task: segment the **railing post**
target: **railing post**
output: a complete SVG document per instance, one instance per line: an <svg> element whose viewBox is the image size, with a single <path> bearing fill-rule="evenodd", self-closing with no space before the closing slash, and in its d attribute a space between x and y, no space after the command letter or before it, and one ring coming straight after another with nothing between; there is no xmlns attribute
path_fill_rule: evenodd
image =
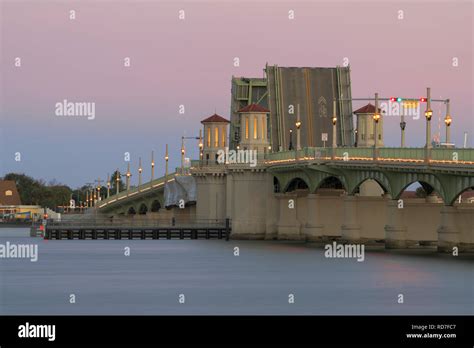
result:
<svg viewBox="0 0 474 348"><path fill-rule="evenodd" d="M225 226L226 240L227 241L229 241L230 229L230 219L228 218L226 218Z"/></svg>

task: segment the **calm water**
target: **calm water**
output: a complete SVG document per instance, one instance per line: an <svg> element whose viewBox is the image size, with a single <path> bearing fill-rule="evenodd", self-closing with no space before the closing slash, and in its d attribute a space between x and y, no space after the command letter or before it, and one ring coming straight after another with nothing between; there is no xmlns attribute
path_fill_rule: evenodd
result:
<svg viewBox="0 0 474 348"><path fill-rule="evenodd" d="M429 251L391 252L380 250L366 250L365 262L358 262L354 259L326 259L322 248L306 244L256 241L161 240L157 241L45 241L39 238L29 238L27 229L0 229L0 243L39 243L39 259L35 264L25 259L0 259L0 314L474 314L474 259L472 255L455 258ZM404 295L404 304L398 304L396 296L400 293ZM76 304L69 304L69 294L76 294ZM287 298L290 293L295 295L295 304L289 304ZM131 256L124 256L124 247L131 247ZM233 256L234 246L240 247L240 256ZM185 294L185 304L178 303L179 294Z"/></svg>

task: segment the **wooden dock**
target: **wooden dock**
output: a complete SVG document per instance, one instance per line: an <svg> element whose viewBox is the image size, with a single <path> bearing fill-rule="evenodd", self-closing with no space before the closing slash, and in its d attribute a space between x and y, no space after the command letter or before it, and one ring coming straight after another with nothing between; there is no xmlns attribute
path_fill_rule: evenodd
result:
<svg viewBox="0 0 474 348"><path fill-rule="evenodd" d="M45 239L50 240L119 240L126 239L130 240L137 239L145 240L172 239L223 239L228 240L231 232L230 219L226 219L224 223L216 223L205 226L201 224L197 224L194 226L178 226L174 225L168 226L150 226L150 224L143 224L143 226L115 226L111 224L108 226L89 224L65 224L61 223L47 224L45 230Z"/></svg>

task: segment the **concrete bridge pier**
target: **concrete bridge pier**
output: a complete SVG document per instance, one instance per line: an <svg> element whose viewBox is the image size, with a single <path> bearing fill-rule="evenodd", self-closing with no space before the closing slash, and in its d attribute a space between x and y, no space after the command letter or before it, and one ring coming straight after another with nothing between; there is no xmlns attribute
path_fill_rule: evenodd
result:
<svg viewBox="0 0 474 348"><path fill-rule="evenodd" d="M304 236L307 241L321 241L323 234L323 230L324 226L321 222L320 206L321 202L319 194L309 194L306 196L307 212L307 216L306 223L302 227L302 231Z"/></svg>
<svg viewBox="0 0 474 348"><path fill-rule="evenodd" d="M385 227L385 248L388 249L406 248L408 243L407 242L407 227L403 223L403 209L399 209L399 204L397 200L390 200L387 204L387 224Z"/></svg>
<svg viewBox="0 0 474 348"><path fill-rule="evenodd" d="M287 193L283 194L277 194L274 196L278 199L279 205L279 218L277 228L277 238L280 240L304 240L305 236L301 232L301 224L298 220L297 216L298 204L298 194L294 193Z"/></svg>
<svg viewBox="0 0 474 348"><path fill-rule="evenodd" d="M341 240L351 243L359 243L361 240L361 227L359 223L358 224L357 199L358 197L352 195L348 195L343 197L343 223L341 226Z"/></svg>
<svg viewBox="0 0 474 348"><path fill-rule="evenodd" d="M444 206L441 210L440 214L441 216L441 223L438 229L438 251L443 252L452 253L454 247L457 247L459 251L463 251L460 244L460 232L457 226L457 220L460 214L455 206Z"/></svg>

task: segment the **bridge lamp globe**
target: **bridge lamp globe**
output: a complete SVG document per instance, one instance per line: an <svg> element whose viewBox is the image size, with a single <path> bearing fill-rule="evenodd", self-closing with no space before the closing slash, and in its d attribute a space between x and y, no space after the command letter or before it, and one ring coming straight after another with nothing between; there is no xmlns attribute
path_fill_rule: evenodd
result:
<svg viewBox="0 0 474 348"><path fill-rule="evenodd" d="M166 154L165 159L166 162L167 160L168 162L169 158Z"/></svg>
<svg viewBox="0 0 474 348"><path fill-rule="evenodd" d="M403 130L405 130L406 126L406 122L404 121L402 122L400 122L400 128Z"/></svg>
<svg viewBox="0 0 474 348"><path fill-rule="evenodd" d="M240 145L237 145L236 149L238 150L236 151L240 150Z"/></svg>
<svg viewBox="0 0 474 348"><path fill-rule="evenodd" d="M449 127L451 125L452 121L452 119L450 115L447 115L444 121L447 127Z"/></svg>
<svg viewBox="0 0 474 348"><path fill-rule="evenodd" d="M335 115L332 119L332 123L334 127L335 126L337 122L337 119Z"/></svg>
<svg viewBox="0 0 474 348"><path fill-rule="evenodd" d="M431 109L427 109L425 112L425 116L428 122L429 120L430 122L433 112Z"/></svg>
<svg viewBox="0 0 474 348"><path fill-rule="evenodd" d="M295 124L295 125L297 129L298 130L299 130L302 124L301 121L297 121Z"/></svg>
<svg viewBox="0 0 474 348"><path fill-rule="evenodd" d="M379 113L375 113L373 116L373 118L376 124L377 123L378 123L380 119L380 117L381 117Z"/></svg>

